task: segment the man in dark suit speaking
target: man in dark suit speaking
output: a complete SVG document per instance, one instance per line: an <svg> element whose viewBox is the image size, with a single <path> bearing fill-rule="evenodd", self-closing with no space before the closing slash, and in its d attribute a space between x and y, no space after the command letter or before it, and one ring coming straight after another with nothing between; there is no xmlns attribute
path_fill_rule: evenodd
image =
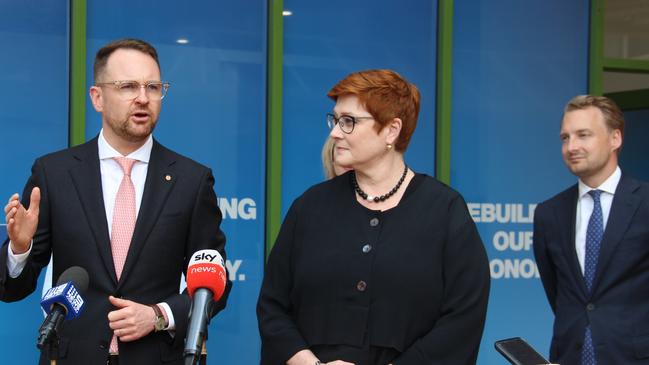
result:
<svg viewBox="0 0 649 365"><path fill-rule="evenodd" d="M94 67L94 84L89 90L94 108L102 114L102 130L96 138L82 145L41 157L35 161L21 201L15 193L5 207L8 239L0 251L0 300L18 301L34 291L39 273L53 255L53 282L70 266L81 266L89 272L89 288L83 296L87 304L80 317L65 323L60 334L58 364L181 364L190 304L189 296L178 293L181 276L194 252L201 249L217 249L225 259L225 238L220 229L221 215L213 189L214 179L210 169L163 147L151 136L160 113L162 100L170 84L162 81L156 49L142 40L124 39L110 43L97 52ZM232 283L228 282L226 291L213 312L223 309ZM43 352L40 363L45 363L49 354Z"/></svg>
<svg viewBox="0 0 649 365"><path fill-rule="evenodd" d="M534 227L534 251L546 294L555 316L554 329L549 358L555 363L590 365L649 364L649 185L624 174L618 165L618 155L623 142L624 117L613 101L605 97L579 96L571 100L566 107L561 127L562 152L565 163L571 172L579 178L578 183L538 206L535 212Z"/></svg>

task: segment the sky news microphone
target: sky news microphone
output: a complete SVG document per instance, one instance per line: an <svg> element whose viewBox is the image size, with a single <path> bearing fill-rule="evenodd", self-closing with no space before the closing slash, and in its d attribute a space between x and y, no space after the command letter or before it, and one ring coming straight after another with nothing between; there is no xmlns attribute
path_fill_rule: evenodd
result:
<svg viewBox="0 0 649 365"><path fill-rule="evenodd" d="M54 340L57 338L58 329L64 319L69 320L78 317L84 306L84 301L81 294L85 292L88 286L89 278L86 270L78 266L73 266L64 271L59 278L57 282L57 286L51 288L46 292L41 301L41 305L47 316L44 321L39 330L39 335L37 343L37 347L42 350Z"/></svg>
<svg viewBox="0 0 649 365"><path fill-rule="evenodd" d="M193 300L189 316L189 322L184 351L185 359L185 364L194 364L200 356L203 343L206 337L207 326L211 317L211 303L219 300L224 292L226 284L226 273L222 256L215 250L208 249L198 251L193 254L188 267L186 277L188 293Z"/></svg>

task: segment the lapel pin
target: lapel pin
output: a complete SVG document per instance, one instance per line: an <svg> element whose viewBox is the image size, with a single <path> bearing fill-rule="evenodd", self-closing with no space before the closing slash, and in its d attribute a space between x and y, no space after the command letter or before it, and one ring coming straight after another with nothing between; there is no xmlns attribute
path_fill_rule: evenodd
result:
<svg viewBox="0 0 649 365"><path fill-rule="evenodd" d="M172 176L169 174L165 174L164 178L166 181L170 181L172 180Z"/></svg>

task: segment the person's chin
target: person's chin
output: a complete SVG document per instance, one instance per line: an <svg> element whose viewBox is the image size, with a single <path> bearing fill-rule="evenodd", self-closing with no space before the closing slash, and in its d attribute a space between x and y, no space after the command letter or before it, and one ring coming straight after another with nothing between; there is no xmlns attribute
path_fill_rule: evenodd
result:
<svg viewBox="0 0 649 365"><path fill-rule="evenodd" d="M352 162L351 160L342 158L337 158L336 160L336 164L346 170L351 169L353 168L349 167L350 165L351 167Z"/></svg>
<svg viewBox="0 0 649 365"><path fill-rule="evenodd" d="M576 176L583 180L583 179L588 177L592 175L592 171L587 167L589 166L581 165L577 165L579 166L574 166L570 168L570 171Z"/></svg>
<svg viewBox="0 0 649 365"><path fill-rule="evenodd" d="M155 124L149 123L144 124L134 125L129 127L127 131L127 135L133 140L137 141L138 140L146 139L154 130Z"/></svg>

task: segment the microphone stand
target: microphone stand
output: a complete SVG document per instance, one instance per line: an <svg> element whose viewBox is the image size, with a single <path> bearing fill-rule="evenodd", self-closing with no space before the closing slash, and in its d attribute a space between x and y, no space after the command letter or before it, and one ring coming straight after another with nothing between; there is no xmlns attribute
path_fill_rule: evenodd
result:
<svg viewBox="0 0 649 365"><path fill-rule="evenodd" d="M58 334L54 339L54 340L49 343L48 350L48 355L50 359L50 365L56 365L59 353L59 341Z"/></svg>
<svg viewBox="0 0 649 365"><path fill-rule="evenodd" d="M207 365L207 351L206 349L207 337L204 342L203 342L201 354L199 362L199 365Z"/></svg>
<svg viewBox="0 0 649 365"><path fill-rule="evenodd" d="M185 358L184 365L206 365L207 363L206 338L205 340L202 344L202 348L200 353L194 354L190 354L192 353L185 354Z"/></svg>
<svg viewBox="0 0 649 365"><path fill-rule="evenodd" d="M48 337L48 342L42 345L41 345L40 341L38 348L45 351L46 355L50 360L50 365L56 365L56 361L59 356L59 338L57 333L55 333Z"/></svg>
<svg viewBox="0 0 649 365"><path fill-rule="evenodd" d="M51 365L55 365L59 355L59 339L57 329L61 324L65 318L65 314L57 311L52 311L52 321L48 321L42 324L39 330L39 336L37 342L37 347L41 350L45 350Z"/></svg>
<svg viewBox="0 0 649 365"><path fill-rule="evenodd" d="M203 341L202 345L202 349L201 350L200 355L190 354L186 354L185 357L185 365L196 365L194 364L203 365L207 365L207 350L206 348L207 338Z"/></svg>
<svg viewBox="0 0 649 365"><path fill-rule="evenodd" d="M189 318L188 333L192 329L198 329L199 335L197 339L191 339L186 343L184 352L185 360L185 365L195 365L197 360L201 359L203 352L206 359L205 342L207 339L207 327L209 323L212 306L211 299L212 293L207 290L198 290L195 295L195 301L199 302L203 301L208 303L204 311L196 312L192 312L192 316Z"/></svg>

